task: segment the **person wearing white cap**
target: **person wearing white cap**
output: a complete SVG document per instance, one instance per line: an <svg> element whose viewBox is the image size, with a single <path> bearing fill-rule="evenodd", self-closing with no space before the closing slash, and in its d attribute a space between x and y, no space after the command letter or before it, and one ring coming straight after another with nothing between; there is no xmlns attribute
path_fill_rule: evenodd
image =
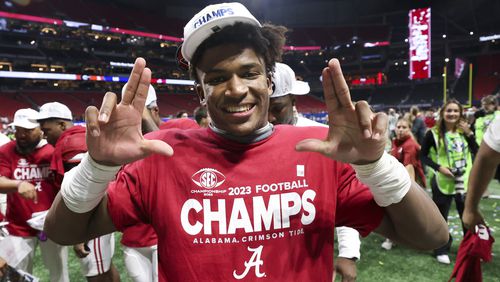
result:
<svg viewBox="0 0 500 282"><path fill-rule="evenodd" d="M142 130L143 134L157 130L158 130L161 123L161 120L159 112L159 107L157 103L157 97L156 92L153 86L149 84L148 92L146 97L145 106L144 110L142 114ZM126 83L122 88L122 96L124 95L128 84Z"/></svg>
<svg viewBox="0 0 500 282"><path fill-rule="evenodd" d="M308 119L304 117L295 115L293 109L296 105L295 100L295 95L305 95L310 92L310 88L307 82L297 80L294 71L287 65L283 63L276 63L273 75L273 92L270 97L270 103L268 117L269 122L275 125L280 124L288 124L296 126L318 126L327 127L327 125ZM355 229L343 226L336 228L339 255L335 263L337 270L345 281L354 281L356 278L356 266L355 261L360 259L360 244L359 233Z"/></svg>
<svg viewBox="0 0 500 282"><path fill-rule="evenodd" d="M54 147L54 152L52 156L50 169L53 171L55 180L60 187L65 173L78 164L87 150L85 138L85 127L73 124L73 118L71 110L64 104L57 102L49 102L40 107L36 120L40 125L40 127L43 132L48 143ZM114 252L114 238L113 234L107 234L73 246L76 256L80 259L81 271L88 281L114 281L119 280L119 273L111 262Z"/></svg>
<svg viewBox="0 0 500 282"><path fill-rule="evenodd" d="M200 101L207 106L212 121L209 127L190 130L161 130L142 137L140 129L141 117L152 73L142 58L137 58L129 80L129 87L118 104L115 93L106 93L101 108L91 107L86 110L88 157L65 177L57 202L53 205L45 223L45 229L53 240L66 244L97 235L123 229L140 222L151 223L158 236L159 281L228 281L232 280L301 281L331 281L333 276L333 238L335 225L354 227L364 236L374 231L417 248L429 249L446 244L448 237L447 226L433 202L418 185L412 182L405 168L390 155L384 154L387 116L383 113L373 114L366 102L352 103L338 60L332 59L323 71L323 87L330 118L329 128L317 127L274 126L268 122L269 97L272 92L271 77L275 62L279 59L285 39L283 28L260 24L241 3L224 3L207 6L185 26L182 53L189 63Z"/></svg>
<svg viewBox="0 0 500 282"><path fill-rule="evenodd" d="M32 109L19 109L15 114L13 122L9 126L15 126L15 140L0 147L0 193L7 193L7 208L6 219L9 223L6 227L10 235L17 240L24 240L32 249L31 253L15 267L32 274L33 268L33 262L36 246L40 246L43 261L49 272L51 281L69 281L67 262L67 248L59 245L48 239L44 233L29 226L27 220L31 219L33 213L42 212L49 209L59 190L53 181L50 171L50 163L54 149L43 137L43 133L35 119L37 118L38 112Z"/></svg>

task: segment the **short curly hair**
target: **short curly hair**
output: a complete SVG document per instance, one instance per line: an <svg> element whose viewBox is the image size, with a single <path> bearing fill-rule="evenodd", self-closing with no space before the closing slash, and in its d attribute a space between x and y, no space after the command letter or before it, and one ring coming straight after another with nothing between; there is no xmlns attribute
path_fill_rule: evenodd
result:
<svg viewBox="0 0 500 282"><path fill-rule="evenodd" d="M266 66L266 70L269 74L274 70L274 66L277 61L281 61L282 50L285 43L285 34L287 31L286 27L266 24L261 27L239 22L233 25L227 26L212 35L201 44L196 50L190 62L190 76L198 83L199 79L196 73L196 67L200 61L206 50L220 45L235 44L251 48L259 55L263 58Z"/></svg>

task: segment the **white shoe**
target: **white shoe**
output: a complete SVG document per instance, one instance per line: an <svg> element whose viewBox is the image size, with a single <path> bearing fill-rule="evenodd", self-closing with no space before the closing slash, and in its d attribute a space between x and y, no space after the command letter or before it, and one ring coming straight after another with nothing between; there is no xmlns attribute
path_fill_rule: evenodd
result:
<svg viewBox="0 0 500 282"><path fill-rule="evenodd" d="M439 263L448 264L452 263L450 261L450 260L449 256L445 254L441 255L438 255L436 258Z"/></svg>
<svg viewBox="0 0 500 282"><path fill-rule="evenodd" d="M391 250L393 246L393 242L389 239L386 239L381 245L382 248L386 250Z"/></svg>

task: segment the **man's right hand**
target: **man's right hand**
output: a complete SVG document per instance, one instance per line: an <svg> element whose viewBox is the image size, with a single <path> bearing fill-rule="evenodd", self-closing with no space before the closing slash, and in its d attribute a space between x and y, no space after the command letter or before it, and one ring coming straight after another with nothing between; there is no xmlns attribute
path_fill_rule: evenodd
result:
<svg viewBox="0 0 500 282"><path fill-rule="evenodd" d="M90 252L85 249L85 243L81 243L73 246L74 251L77 257L82 258L84 258L90 254Z"/></svg>
<svg viewBox="0 0 500 282"><path fill-rule="evenodd" d="M117 105L117 95L111 92L107 92L104 97L100 110L93 106L88 107L85 114L87 130L86 138L89 155L99 164L114 166L126 164L146 157L151 154L156 153L168 156L173 155L173 150L169 145L162 141L158 140L145 140L141 131L141 118L145 104L151 77L151 70L146 67L146 61L142 58L137 58L130 76L124 93L120 102Z"/></svg>
<svg viewBox="0 0 500 282"><path fill-rule="evenodd" d="M21 181L18 185L17 191L20 195L22 197L29 200L33 200L36 204L37 202L37 193L36 188L32 183L25 181Z"/></svg>
<svg viewBox="0 0 500 282"><path fill-rule="evenodd" d="M466 229L474 231L475 226L479 224L481 224L486 225L483 217L479 211L477 210L473 210L466 207L463 213L462 220Z"/></svg>

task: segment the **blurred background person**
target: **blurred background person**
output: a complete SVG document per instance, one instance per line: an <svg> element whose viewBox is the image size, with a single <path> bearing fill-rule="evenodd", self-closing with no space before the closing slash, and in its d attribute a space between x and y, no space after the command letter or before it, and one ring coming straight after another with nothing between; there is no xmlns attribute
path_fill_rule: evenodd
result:
<svg viewBox="0 0 500 282"><path fill-rule="evenodd" d="M405 118L399 118L396 124L396 129L395 131L396 135L392 143L391 154L400 162L404 165L412 179L418 183L421 187L425 187L425 176L420 159L420 146L414 139L411 130L411 122ZM381 247L389 251L393 247L393 243L390 239L386 239L382 244Z"/></svg>
<svg viewBox="0 0 500 282"><path fill-rule="evenodd" d="M202 105L201 105L196 108L195 109L193 115L195 120L201 128L202 127L207 128L209 125L211 121L210 117L208 114L206 106Z"/></svg>
<svg viewBox="0 0 500 282"><path fill-rule="evenodd" d="M38 112L32 109L21 109L16 112L11 126L15 126L15 141L11 141L0 148L0 191L7 194L7 206L6 219L9 223L6 227L10 235L17 239L24 240L33 250L15 267L29 273L33 273L33 261L37 245L40 246L43 261L50 274L50 280L58 282L63 281L69 281L67 261L68 257L67 248L57 244L47 238L43 232L34 229L28 225L27 220L31 219L33 213L45 211L49 209L59 189L53 180L50 170L50 165L54 149L43 137L43 133L40 129L39 124L35 121L38 116Z"/></svg>
<svg viewBox="0 0 500 282"><path fill-rule="evenodd" d="M412 106L410 109L410 114L409 119L411 123L412 127L412 133L415 139L418 143L418 144L422 144L425 135L427 130L424 120L419 111L419 108L416 106Z"/></svg>
<svg viewBox="0 0 500 282"><path fill-rule="evenodd" d="M472 131L463 116L463 109L461 104L455 100L450 100L443 105L439 112L439 119L435 126L426 133L421 150L421 159L423 163L434 170L430 180L433 199L445 220L447 220L452 200L455 200L456 208L461 219L462 217L466 192L471 166L472 168L472 157L477 151L477 145ZM434 251L437 261L446 264L450 264L450 260L448 255L452 241L452 237L450 233L448 244Z"/></svg>
<svg viewBox="0 0 500 282"><path fill-rule="evenodd" d="M87 150L85 135L86 127L74 125L72 113L66 105L56 102L52 102L41 105L37 119L48 143L54 147L50 168L54 172L57 185L60 186L64 177L64 173L80 163ZM112 258L114 254L114 234L107 234L84 243L78 244L73 247L76 255L80 260L82 274L86 277L87 281L120 281L119 274L112 262Z"/></svg>

